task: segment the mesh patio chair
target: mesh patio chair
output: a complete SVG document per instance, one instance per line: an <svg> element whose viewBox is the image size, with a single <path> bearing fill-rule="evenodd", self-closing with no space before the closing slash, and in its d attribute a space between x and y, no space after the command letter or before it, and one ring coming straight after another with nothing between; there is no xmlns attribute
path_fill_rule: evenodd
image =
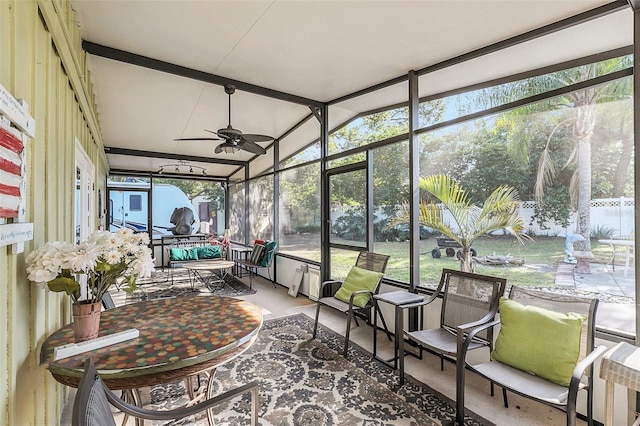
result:
<svg viewBox="0 0 640 426"><path fill-rule="evenodd" d="M203 412L231 399L250 392L251 396L251 425L258 426L258 411L259 405L258 382L254 382L226 392L220 395L187 407L169 410L148 410L128 403L118 397L104 384L90 358L85 361L84 372L78 387L72 410L72 426L115 426L115 421L111 409L111 405L126 414L139 419L156 420L172 420L179 419Z"/></svg>
<svg viewBox="0 0 640 426"><path fill-rule="evenodd" d="M325 306L338 310L348 316L346 327L344 349L343 356L347 357L352 317L358 327L357 314L364 314L370 321L371 311L374 303L373 295L377 294L390 256L364 251L359 253L355 266L344 281L329 280L322 283L319 292L321 296L328 293L333 293L331 296L321 297L317 300L317 304L313 334L313 338L316 338L320 307ZM356 277L354 284L357 288L359 279L370 280L367 287L350 292L343 300L339 299L341 293L340 289L333 292L333 288L341 284L341 288L346 288L349 284L350 277ZM386 325L384 318L380 315L385 330L390 341L390 334ZM371 275L362 277L367 273L362 270L377 273L377 276ZM363 302L358 305L358 301L361 296Z"/></svg>
<svg viewBox="0 0 640 426"><path fill-rule="evenodd" d="M241 268L245 269L249 273L250 285L250 289L252 289L252 281L254 277L258 275L258 270L262 268L266 269L270 280L275 288L277 287L275 282L271 277L271 267L274 260L276 251L278 246L275 241L269 241L264 246L256 244L249 259L244 259L236 260L236 264ZM258 255L255 257L256 249L260 249Z"/></svg>
<svg viewBox="0 0 640 426"><path fill-rule="evenodd" d="M437 328L403 331L404 337L417 344L420 350L420 359L425 349L440 355L441 370L444 370L444 356L455 358L457 354L457 328L468 329L493 320L497 312L499 299L504 293L506 285L506 279L448 269L443 269L439 285L433 295L423 302L399 306L400 313L407 309L420 307L421 310L442 295L442 304L440 314L440 322ZM469 350L485 347L493 348L493 330L477 335L469 345ZM404 339L399 339L400 346L399 351L400 381L404 379Z"/></svg>
<svg viewBox="0 0 640 426"><path fill-rule="evenodd" d="M458 330L458 343L459 347L456 392L456 420L460 425L464 415L464 399L465 367L503 388L503 404L508 408L507 390L522 396L566 411L566 424L572 426L576 425L576 401L579 390L587 390L587 418L589 426L593 424L593 363L607 350L605 346L595 347L595 322L598 300L529 290L514 285L510 290L508 299L503 298L500 309L500 318L471 330ZM490 361L474 364L466 363L466 354L471 341L480 333L485 332L499 324L502 326L496 342L496 349ZM520 365L524 362L529 363L528 356L536 365ZM514 303L505 304L506 299Z"/></svg>

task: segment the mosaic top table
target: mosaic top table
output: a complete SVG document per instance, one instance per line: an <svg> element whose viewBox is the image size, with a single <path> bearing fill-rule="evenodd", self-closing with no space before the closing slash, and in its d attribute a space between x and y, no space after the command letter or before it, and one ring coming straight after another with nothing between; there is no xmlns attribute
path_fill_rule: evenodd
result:
<svg viewBox="0 0 640 426"><path fill-rule="evenodd" d="M48 363L48 368L56 380L64 384L76 387L83 373L84 360L88 357L92 358L105 383L113 390L124 389L134 389L178 380L219 366L239 355L253 344L263 323L261 309L252 303L227 297L200 296L157 299L128 305L101 312L100 336L134 328L139 329L139 337L113 345L54 361L53 353L56 346L74 342L72 323L49 335L43 344L41 351L41 363Z"/></svg>

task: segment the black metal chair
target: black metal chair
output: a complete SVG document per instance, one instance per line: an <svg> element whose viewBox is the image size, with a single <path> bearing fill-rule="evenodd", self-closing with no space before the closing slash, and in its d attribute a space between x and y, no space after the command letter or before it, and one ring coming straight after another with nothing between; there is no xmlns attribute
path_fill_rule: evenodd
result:
<svg viewBox="0 0 640 426"><path fill-rule="evenodd" d="M253 382L191 406L176 409L159 411L144 409L128 403L116 396L102 381L91 359L85 360L84 373L79 384L72 411L72 426L115 426L115 421L111 411L111 405L126 414L137 418L151 420L176 420L196 414L212 408L224 402L250 392L251 396L251 425L258 426L259 397L258 392L258 382Z"/></svg>
<svg viewBox="0 0 640 426"><path fill-rule="evenodd" d="M576 403L577 395L580 390L587 390L587 420L589 425L593 425L593 363L607 350L605 346L595 347L595 319L598 303L598 299L587 299L566 295L528 290L514 285L510 290L509 298L525 307L534 307L562 314L569 312L587 317L586 321L581 321L577 327L571 326L570 332L576 327L579 348L574 348L578 357L568 385L564 386L542 377L495 360L474 364L466 363L466 354L472 341L478 334L491 329L502 322L499 319L470 330L458 330L458 358L456 392L456 422L461 425L464 418L464 401L465 367L503 388L504 406L508 409L507 390L522 396L566 411L566 423L570 426L576 426ZM554 357L534 356L538 360L549 360L549 364L555 366L562 361L557 358L560 353L558 348ZM532 330L546 327L540 320L530 324ZM519 342L524 338L525 333L517 333ZM560 341L563 346L568 339L560 337ZM570 327L563 324L563 328Z"/></svg>
<svg viewBox="0 0 640 426"><path fill-rule="evenodd" d="M241 259L236 261L236 264L240 267L248 271L250 282L250 289L252 289L252 283L253 277L257 276L258 269L265 268L274 287L276 289L276 284L271 277L271 268L275 255L278 246L277 243L272 242L272 246L268 249L264 249L264 252L256 262L251 259Z"/></svg>
<svg viewBox="0 0 640 426"><path fill-rule="evenodd" d="M341 281L331 280L323 282L319 291L319 295L325 294L328 285L331 289L332 296L321 297L317 300L317 304L313 335L314 339L317 334L318 320L321 306L330 307L348 315L346 327L344 349L343 355L347 357L349 339L350 335L351 319L353 318L357 326L359 325L355 314L364 313L369 320L371 316L371 311L374 304L373 295L378 293L382 279L381 275L374 290L361 290L353 292L349 303L336 298L333 288L343 283ZM371 252L364 251L359 254L356 262L355 267L378 273L383 274L390 256ZM360 294L369 294L369 301L362 307L354 305L354 298ZM384 317L380 315L385 330L389 339L391 339Z"/></svg>
<svg viewBox="0 0 640 426"><path fill-rule="evenodd" d="M498 310L499 299L504 293L506 285L506 279L448 269L443 269L439 285L431 297L422 302L398 306L401 311L418 307L423 308L442 296L442 304L440 312L440 323L437 327L412 331L403 331L404 337L418 345L422 357L423 348L440 355L441 370L444 370L444 356L455 358L457 354L457 329L461 328L465 330L493 320ZM485 347L493 348L493 338L492 329L487 332L477 335L469 345L469 350ZM401 383L404 377L404 339L399 339L399 364Z"/></svg>

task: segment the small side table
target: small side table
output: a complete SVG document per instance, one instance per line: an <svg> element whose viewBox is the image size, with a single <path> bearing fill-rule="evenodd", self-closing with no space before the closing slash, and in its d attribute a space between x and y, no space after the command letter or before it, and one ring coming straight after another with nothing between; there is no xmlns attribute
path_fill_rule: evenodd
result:
<svg viewBox="0 0 640 426"><path fill-rule="evenodd" d="M393 367L395 371L398 367L398 358L404 354L399 354L400 343L400 339L403 339L403 324L400 306L424 301L424 296L406 291L401 290L384 293L374 295L375 309L374 318L373 349L373 357L379 361L383 362ZM386 360L382 359L376 355L377 351L377 312L383 319L382 314L379 310L378 302L384 302L395 306L395 330L394 357L390 360Z"/></svg>
<svg viewBox="0 0 640 426"><path fill-rule="evenodd" d="M246 247L231 247L231 259L234 263L234 270L233 275L239 277L243 276L241 274L242 269L238 263L239 260L246 260L248 255L248 254L252 252L252 248Z"/></svg>
<svg viewBox="0 0 640 426"><path fill-rule="evenodd" d="M600 377L606 381L605 426L613 426L614 389L614 384L617 383L637 392L640 392L640 348L632 345L625 342L621 342L606 352L601 361L600 373ZM633 424L635 426L640 425L640 418L637 418Z"/></svg>

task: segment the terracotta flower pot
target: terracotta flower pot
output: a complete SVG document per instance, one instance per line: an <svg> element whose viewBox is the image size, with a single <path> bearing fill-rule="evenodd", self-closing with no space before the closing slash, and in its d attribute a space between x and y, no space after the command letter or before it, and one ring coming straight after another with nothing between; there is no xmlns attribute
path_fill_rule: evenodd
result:
<svg viewBox="0 0 640 426"><path fill-rule="evenodd" d="M94 303L85 304L81 303L72 305L73 315L74 320L73 325L74 333L76 342L86 341L98 337L100 321L101 307L101 302Z"/></svg>

